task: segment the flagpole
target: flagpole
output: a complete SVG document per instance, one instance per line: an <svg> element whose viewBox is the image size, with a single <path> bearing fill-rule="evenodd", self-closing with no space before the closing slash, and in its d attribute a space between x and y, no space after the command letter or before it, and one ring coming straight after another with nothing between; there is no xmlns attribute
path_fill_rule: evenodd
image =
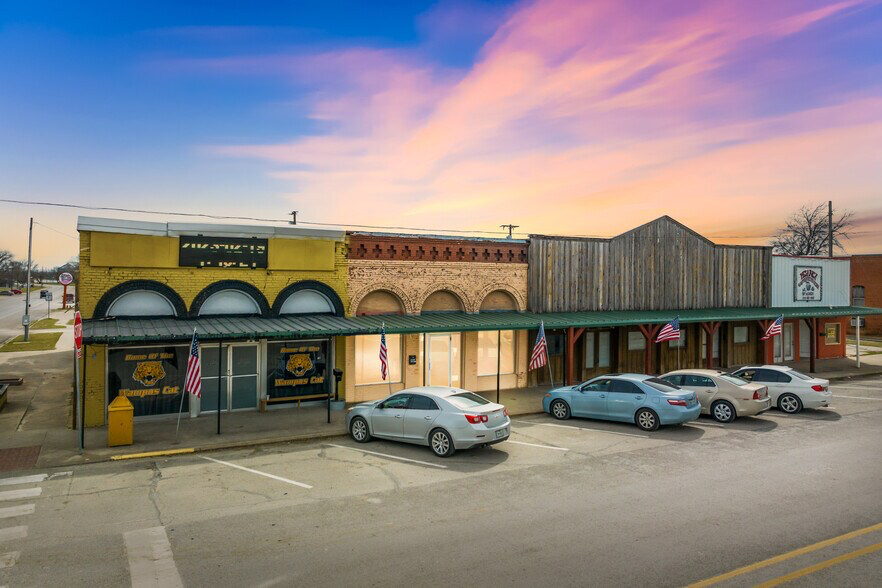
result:
<svg viewBox="0 0 882 588"><path fill-rule="evenodd" d="M546 359L546 364L548 368L550 381L551 383L551 387L554 388L553 376L552 369L550 363L550 355L548 351L548 342L547 335L545 335L546 343L545 349ZM541 326L544 334L544 320L541 324Z"/></svg>
<svg viewBox="0 0 882 588"><path fill-rule="evenodd" d="M387 382L389 390L389 395L392 396L391 367L391 363L389 359L388 349L388 345L386 345L387 367L385 377L387 378ZM381 338L385 343L385 325L384 320L381 324Z"/></svg>
<svg viewBox="0 0 882 588"><path fill-rule="evenodd" d="M179 407L179 412L177 420L175 439L175 443L178 443L178 435L181 417L183 401L184 397L188 392L186 389L186 380L185 385L182 389L181 394L181 399ZM196 334L196 329L194 327L194 338ZM188 365L189 363L189 353L188 355ZM192 339L191 341L191 350L192 348Z"/></svg>

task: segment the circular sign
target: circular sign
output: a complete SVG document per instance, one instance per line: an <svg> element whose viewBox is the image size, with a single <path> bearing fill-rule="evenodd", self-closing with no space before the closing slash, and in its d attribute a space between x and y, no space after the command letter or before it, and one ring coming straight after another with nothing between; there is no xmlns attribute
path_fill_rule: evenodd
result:
<svg viewBox="0 0 882 588"><path fill-rule="evenodd" d="M77 352L78 358L80 355L80 351L82 347L83 334L82 321L81 316L79 311L75 312L74 327L75 348Z"/></svg>
<svg viewBox="0 0 882 588"><path fill-rule="evenodd" d="M59 275L58 280L59 283L66 286L73 282L73 277L69 272L64 272Z"/></svg>

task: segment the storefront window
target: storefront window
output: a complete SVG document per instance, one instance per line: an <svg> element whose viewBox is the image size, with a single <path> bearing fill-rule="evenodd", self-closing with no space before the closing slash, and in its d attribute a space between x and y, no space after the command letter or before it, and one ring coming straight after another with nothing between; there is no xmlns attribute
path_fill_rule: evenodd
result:
<svg viewBox="0 0 882 588"><path fill-rule="evenodd" d="M267 344L267 394L269 398L281 398L324 395L332 390L328 381L328 340L296 341Z"/></svg>
<svg viewBox="0 0 882 588"><path fill-rule="evenodd" d="M183 389L187 365L187 354L189 349L186 345L180 346L115 348L108 351L108 402L112 402L118 395L125 395L134 407L134 417L165 414L175 414L180 410L185 413L189 411L189 394L184 394ZM181 405L183 395L183 408Z"/></svg>
<svg viewBox="0 0 882 588"><path fill-rule="evenodd" d="M642 333L638 331L629 331L628 334L628 350L633 351L644 350L646 341Z"/></svg>
<svg viewBox="0 0 882 588"><path fill-rule="evenodd" d="M836 345L840 344L840 323L827 323L825 326L825 341L826 345Z"/></svg>
<svg viewBox="0 0 882 588"><path fill-rule="evenodd" d="M742 344L748 342L748 336L749 331L747 326L737 326L733 328L733 340L735 344Z"/></svg>
<svg viewBox="0 0 882 588"><path fill-rule="evenodd" d="M484 331L478 332L478 376L496 375L498 365L500 374L512 374L515 370L515 355L514 332L510 331ZM497 341L501 349L501 357L497 348Z"/></svg>
<svg viewBox="0 0 882 588"><path fill-rule="evenodd" d="M601 331L598 335L598 367L610 367L610 347L611 333L608 331Z"/></svg>
<svg viewBox="0 0 882 588"><path fill-rule="evenodd" d="M685 330L681 330L679 339L675 340L668 341L669 348L686 348L686 341L687 333Z"/></svg>
<svg viewBox="0 0 882 588"><path fill-rule="evenodd" d="M355 385L379 384L388 382L397 383L402 381L401 370L401 336L396 334L387 334L386 338L389 373L385 382L382 378L379 356L381 335L364 335L355 337Z"/></svg>

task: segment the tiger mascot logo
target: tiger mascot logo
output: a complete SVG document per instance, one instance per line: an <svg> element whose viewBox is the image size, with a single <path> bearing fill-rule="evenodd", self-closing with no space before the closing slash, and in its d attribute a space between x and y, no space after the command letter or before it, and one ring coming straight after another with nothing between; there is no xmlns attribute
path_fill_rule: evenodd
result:
<svg viewBox="0 0 882 588"><path fill-rule="evenodd" d="M287 361L286 370L297 377L301 377L311 370L313 366L312 362L308 354L292 354Z"/></svg>
<svg viewBox="0 0 882 588"><path fill-rule="evenodd" d="M138 363L133 375L133 377L136 381L145 386L152 386L162 379L166 376L165 372L160 361L144 361Z"/></svg>

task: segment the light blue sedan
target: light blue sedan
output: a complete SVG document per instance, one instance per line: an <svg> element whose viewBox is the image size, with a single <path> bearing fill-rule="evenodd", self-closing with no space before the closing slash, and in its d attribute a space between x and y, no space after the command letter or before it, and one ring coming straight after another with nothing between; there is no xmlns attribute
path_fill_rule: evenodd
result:
<svg viewBox="0 0 882 588"><path fill-rule="evenodd" d="M545 395L543 402L543 410L560 420L567 420L570 416L635 423L638 427L646 431L654 431L661 425L679 424L697 419L701 411L701 406L694 392L679 387L657 378L641 374L607 374L577 385L554 389Z"/></svg>

